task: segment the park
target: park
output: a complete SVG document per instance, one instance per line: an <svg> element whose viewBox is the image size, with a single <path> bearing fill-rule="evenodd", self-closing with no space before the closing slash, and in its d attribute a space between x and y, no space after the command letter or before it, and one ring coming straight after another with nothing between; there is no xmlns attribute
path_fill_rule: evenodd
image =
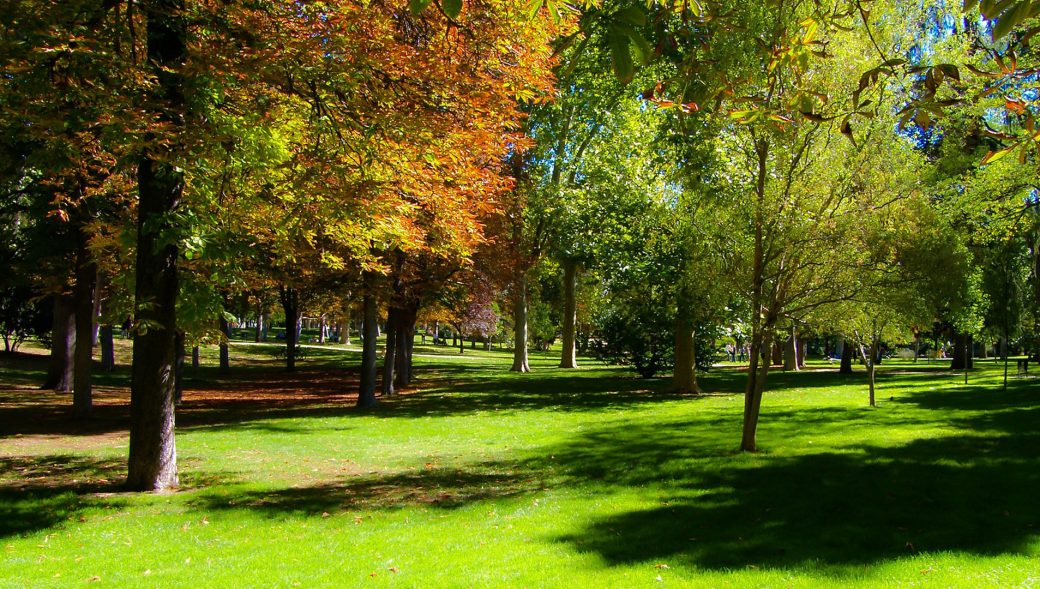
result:
<svg viewBox="0 0 1040 589"><path fill-rule="evenodd" d="M0 587L1032 587L1040 582L1040 144L1037 52L1040 6L1031 0L767 0L350 0L10 0L0 13Z"/></svg>

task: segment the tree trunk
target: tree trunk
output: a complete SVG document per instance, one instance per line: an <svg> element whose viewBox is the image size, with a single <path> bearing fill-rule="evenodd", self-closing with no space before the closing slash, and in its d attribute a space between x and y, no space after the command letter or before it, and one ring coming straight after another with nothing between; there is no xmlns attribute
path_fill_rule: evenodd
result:
<svg viewBox="0 0 1040 589"><path fill-rule="evenodd" d="M783 350L779 342L773 342L771 349L771 353L770 362L773 365L781 365L783 362Z"/></svg>
<svg viewBox="0 0 1040 589"><path fill-rule="evenodd" d="M366 276L366 291L363 298L363 316L362 331L363 345L359 392L359 396L357 404L358 408L370 408L376 406L375 390L377 374L377 350L376 346L377 332L376 326L377 318L377 311L376 300L374 290L376 281L369 272Z"/></svg>
<svg viewBox="0 0 1040 589"><path fill-rule="evenodd" d="M741 446L742 452L757 452L757 428L766 378L770 367L769 356L772 347L771 336L776 318L775 310L777 301L766 297L766 279L763 206L765 200L768 153L768 143L764 140L756 140L755 147L757 166L755 194L758 205L755 210L751 306L753 311L751 351L746 384ZM767 302L774 303L768 307L768 313L763 315Z"/></svg>
<svg viewBox="0 0 1040 589"><path fill-rule="evenodd" d="M761 406L765 383L770 366L770 356L773 345L768 336L760 330L753 330L751 352L749 360L748 375L745 391L745 400L741 447L741 451L748 452L757 452L757 424L760 416Z"/></svg>
<svg viewBox="0 0 1040 589"><path fill-rule="evenodd" d="M971 356L972 338L970 334L959 334L955 334L953 348L953 356L951 364L951 370L971 369L973 366L973 361Z"/></svg>
<svg viewBox="0 0 1040 589"><path fill-rule="evenodd" d="M51 351L47 377L41 388L63 392L72 390L74 354L76 333L75 328L75 310L73 297L65 294L54 294L53 321Z"/></svg>
<svg viewBox="0 0 1040 589"><path fill-rule="evenodd" d="M564 261L563 267L564 271L564 313L563 322L561 368L577 368L576 353L576 290L577 262L568 259Z"/></svg>
<svg viewBox="0 0 1040 589"><path fill-rule="evenodd" d="M177 166L175 148L159 146L141 156L137 172L139 192L138 210L135 308L139 327L134 336L131 394L131 416L128 487L138 490L162 490L178 485L174 431L173 379L176 344L177 246L168 236L174 234L172 225L183 191L183 172ZM187 57L184 0L157 0L142 6L146 19L147 59L152 65L158 84L154 92L162 104L153 114L156 119L177 128L183 125L187 109L180 69ZM149 143L157 143L156 137L147 137Z"/></svg>
<svg viewBox="0 0 1040 589"><path fill-rule="evenodd" d="M258 303L257 307L256 322L254 333L254 341L259 344L263 339L265 321L261 305Z"/></svg>
<svg viewBox="0 0 1040 589"><path fill-rule="evenodd" d="M798 362L799 344L794 326L792 327L789 335L784 344L783 355L783 369L786 371L796 371L799 369Z"/></svg>
<svg viewBox="0 0 1040 589"><path fill-rule="evenodd" d="M89 236L85 227L80 227L77 237L75 283L73 294L75 310L75 341L73 367L73 416L80 419L89 417L92 409L92 388L91 377L93 358L93 341L95 317L95 298L97 283L97 267L88 250Z"/></svg>
<svg viewBox="0 0 1040 589"><path fill-rule="evenodd" d="M101 351L101 369L106 372L112 372L115 368L114 345L114 328L111 324L101 325L99 332L99 340Z"/></svg>
<svg viewBox="0 0 1040 589"><path fill-rule="evenodd" d="M346 346L346 345L350 345L351 319L349 314L349 312L347 316L344 320L341 325L341 343Z"/></svg>
<svg viewBox="0 0 1040 589"><path fill-rule="evenodd" d="M326 331L327 327L326 316L325 314L321 314L319 321L319 328L318 343L322 344L326 343Z"/></svg>
<svg viewBox="0 0 1040 589"><path fill-rule="evenodd" d="M193 377L196 376L200 365L200 350L198 345L192 346L192 361Z"/></svg>
<svg viewBox="0 0 1040 589"><path fill-rule="evenodd" d="M219 318L219 328L222 334L222 338L219 344L219 364L218 371L221 375L230 373L229 354L229 349L230 325L222 312Z"/></svg>
<svg viewBox="0 0 1040 589"><path fill-rule="evenodd" d="M530 371L527 341L528 336L527 315L527 302L526 298L527 280L526 275L521 275L517 281L514 296L513 316L514 320L514 356L511 371L526 373Z"/></svg>
<svg viewBox="0 0 1040 589"><path fill-rule="evenodd" d="M676 317L674 339L675 364L673 374L673 387L679 394L701 394L696 378L696 355L694 318L689 302L686 297L680 296Z"/></svg>
<svg viewBox="0 0 1040 589"><path fill-rule="evenodd" d="M842 346L842 350L840 363L839 374L853 374L852 362L853 354L854 354L853 347L850 341L844 339Z"/></svg>
<svg viewBox="0 0 1040 589"><path fill-rule="evenodd" d="M284 312L285 318L286 362L286 372L296 372L296 355L298 344L300 318L299 313L299 292L293 287L280 286L280 297Z"/></svg>
<svg viewBox="0 0 1040 589"><path fill-rule="evenodd" d="M385 343L382 386L381 391L383 395L392 395L394 392L394 377L398 347L397 343L397 339L399 335L398 328L400 311L394 307L390 307L387 314L387 321L385 333Z"/></svg>
<svg viewBox="0 0 1040 589"><path fill-rule="evenodd" d="M879 347L879 340L875 338L871 342L869 352L860 344L861 355L866 367L868 375L869 397L869 405L876 408L875 389L875 373L876 375L875 362Z"/></svg>
<svg viewBox="0 0 1040 589"><path fill-rule="evenodd" d="M398 318L396 345L398 349L396 357L396 373L395 380L397 388L403 388L411 385L413 374L412 356L414 347L415 331L417 316L417 309L411 307L400 310Z"/></svg>

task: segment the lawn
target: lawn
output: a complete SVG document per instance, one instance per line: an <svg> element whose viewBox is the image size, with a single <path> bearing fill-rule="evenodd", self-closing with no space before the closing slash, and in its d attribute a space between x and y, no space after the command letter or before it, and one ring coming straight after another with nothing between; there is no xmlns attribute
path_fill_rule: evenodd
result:
<svg viewBox="0 0 1040 589"><path fill-rule="evenodd" d="M742 373L729 366L701 378L707 396L669 395L667 379L645 380L586 359L577 372L554 369L555 357L534 354L532 375L509 374L509 353L416 346L418 388L383 400L377 411L357 412L352 406L359 350L340 346L309 347L298 375L279 372L274 345L234 344L232 375L220 376L212 367L215 350L205 350L203 369L190 377L176 432L182 490L162 495L121 493L126 454L127 369L99 378L96 418L86 425L67 421L69 398L33 389L46 363L35 353L0 359L0 587L382 587L818 587L825 586L1040 587L1040 382L1012 376L1007 393L1000 391L998 366L981 360L968 385L941 364L886 362L881 366L877 408L868 408L865 376L842 377L824 363L803 372L771 374L755 456L737 453L742 412Z"/></svg>

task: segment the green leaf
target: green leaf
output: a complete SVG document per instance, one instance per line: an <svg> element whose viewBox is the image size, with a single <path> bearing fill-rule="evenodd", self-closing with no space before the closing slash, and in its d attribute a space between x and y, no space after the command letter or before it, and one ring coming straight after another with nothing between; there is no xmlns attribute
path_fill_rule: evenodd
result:
<svg viewBox="0 0 1040 589"><path fill-rule="evenodd" d="M1027 18L1029 10L1029 2L1022 1L1018 3L1008 10L999 16L997 22L992 31L992 36L994 41L998 40L1010 33L1015 26Z"/></svg>
<svg viewBox="0 0 1040 589"><path fill-rule="evenodd" d="M618 32L628 37L639 61L644 66L649 64L653 56L654 50L650 43L636 30L631 26L617 22L612 28Z"/></svg>
<svg viewBox="0 0 1040 589"><path fill-rule="evenodd" d="M409 8L411 13L416 16L420 14L428 7L432 0L409 0Z"/></svg>
<svg viewBox="0 0 1040 589"><path fill-rule="evenodd" d="M645 13L637 7L631 6L622 9L615 13L615 16L621 21L636 26L644 26L647 22L647 17Z"/></svg>
<svg viewBox="0 0 1040 589"><path fill-rule="evenodd" d="M615 74L619 81L626 84L632 80L634 76L634 66L629 48L630 42L629 37L612 26L607 36L608 43L611 51L612 64Z"/></svg>
<svg viewBox="0 0 1040 589"><path fill-rule="evenodd" d="M462 7L462 0L441 0L441 6L447 16L453 19L457 17L461 11Z"/></svg>
<svg viewBox="0 0 1040 589"><path fill-rule="evenodd" d="M1013 150L1014 146L996 151L989 151L980 163L980 165L984 165L995 162L1001 159L1007 155Z"/></svg>

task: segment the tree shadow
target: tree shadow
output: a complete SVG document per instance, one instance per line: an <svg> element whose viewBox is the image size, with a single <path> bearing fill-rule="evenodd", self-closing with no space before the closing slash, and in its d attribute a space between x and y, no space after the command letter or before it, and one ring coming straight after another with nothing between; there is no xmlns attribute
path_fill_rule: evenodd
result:
<svg viewBox="0 0 1040 589"><path fill-rule="evenodd" d="M87 509L103 503L97 494L117 492L125 474L125 462L70 455L49 455L41 456L0 457L0 537L19 535L53 527L74 518ZM110 499L103 500L106 505L119 505Z"/></svg>
<svg viewBox="0 0 1040 589"><path fill-rule="evenodd" d="M544 484L536 473L508 468L508 464L483 464L471 470L431 468L405 472L360 474L316 485L273 489L238 489L231 487L204 493L190 503L197 508L212 510L252 510L270 517L334 515L365 510L388 510L414 506L448 509L454 509L478 502L517 496L544 488Z"/></svg>
<svg viewBox="0 0 1040 589"><path fill-rule="evenodd" d="M843 573L852 567L926 551L962 551L980 555L1033 553L1040 534L1040 460L1035 452L1040 436L1032 429L1034 415L1021 414L1006 435L986 437L968 433L889 446L859 445L840 447L834 452L781 456L727 457L732 448L719 444L715 424L692 420L685 424L662 424L661 428L621 426L590 433L548 452L552 463L571 484L590 484L654 490L662 498L657 506L607 516L557 540L572 544L577 550L595 552L614 565L650 561L685 564L715 570L750 567L783 568L812 564ZM770 417L785 420L782 431L826 433L817 431L821 424L842 425L834 412L819 419L813 410ZM549 461L544 456L528 468L541 468Z"/></svg>

